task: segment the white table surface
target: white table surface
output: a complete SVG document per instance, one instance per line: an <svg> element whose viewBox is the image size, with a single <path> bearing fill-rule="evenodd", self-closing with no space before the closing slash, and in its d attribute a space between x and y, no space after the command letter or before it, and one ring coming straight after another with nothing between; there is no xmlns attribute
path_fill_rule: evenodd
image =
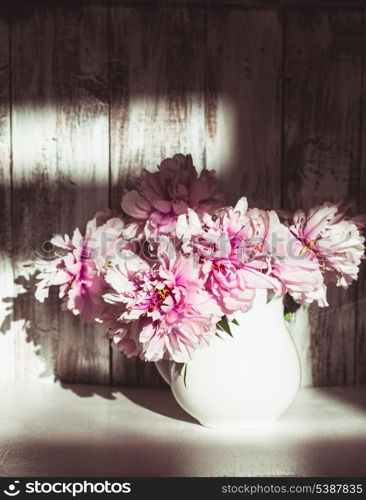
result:
<svg viewBox="0 0 366 500"><path fill-rule="evenodd" d="M366 476L366 387L302 389L294 405L278 422L269 428L245 431L228 431L209 429L200 426L180 409L168 390L120 389L99 386L46 384L42 383L8 383L0 385L0 476L7 476L119 477L128 476Z"/></svg>

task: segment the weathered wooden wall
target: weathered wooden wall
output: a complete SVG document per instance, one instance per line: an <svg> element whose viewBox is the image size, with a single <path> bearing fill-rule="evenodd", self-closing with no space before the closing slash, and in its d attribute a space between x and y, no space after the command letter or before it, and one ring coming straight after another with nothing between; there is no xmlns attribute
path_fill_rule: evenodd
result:
<svg viewBox="0 0 366 500"><path fill-rule="evenodd" d="M353 198L364 212L366 131L363 74L365 70L365 13L361 2L337 2L331 8L309 0L295 8L278 1L201 2L54 2L1 3L0 12L0 175L1 286L0 293L0 379L57 378L61 380L143 386L163 385L152 364L127 359L110 348L99 327L83 325L77 317L61 312L55 293L44 306L34 300L34 279L29 277L34 252L55 232L71 232L76 225L83 226L90 215L109 205L118 208L124 186L142 167L153 168L165 157L178 152L192 152L197 168L216 168L232 201L244 194L261 206L293 209L306 202L343 197ZM292 316L291 329L302 360L304 385L366 383L366 344L365 273L362 279L348 291L332 288L329 292L331 307L326 310L306 306Z"/></svg>

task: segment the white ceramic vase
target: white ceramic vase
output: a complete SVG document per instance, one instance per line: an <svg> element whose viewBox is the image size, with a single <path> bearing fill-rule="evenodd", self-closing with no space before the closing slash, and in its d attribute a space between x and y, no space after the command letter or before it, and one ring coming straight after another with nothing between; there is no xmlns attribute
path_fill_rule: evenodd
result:
<svg viewBox="0 0 366 500"><path fill-rule="evenodd" d="M252 428L264 426L271 423L287 410L296 397L300 383L300 366L297 352L284 319L282 298L277 298L267 303L266 291L258 291L252 309L246 313L239 312L234 316L240 326L230 323L233 338L221 330L207 348L196 351L192 360L187 363L185 384L182 364L164 360L156 363L158 371L170 385L173 395L182 408L206 427L221 428Z"/></svg>

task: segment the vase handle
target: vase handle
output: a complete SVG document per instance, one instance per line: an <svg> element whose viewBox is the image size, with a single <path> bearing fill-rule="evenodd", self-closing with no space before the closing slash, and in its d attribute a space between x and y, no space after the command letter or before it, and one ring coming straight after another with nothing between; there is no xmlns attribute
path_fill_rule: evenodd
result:
<svg viewBox="0 0 366 500"><path fill-rule="evenodd" d="M154 363L159 373L168 385L172 385L171 384L170 363L169 360L161 360Z"/></svg>

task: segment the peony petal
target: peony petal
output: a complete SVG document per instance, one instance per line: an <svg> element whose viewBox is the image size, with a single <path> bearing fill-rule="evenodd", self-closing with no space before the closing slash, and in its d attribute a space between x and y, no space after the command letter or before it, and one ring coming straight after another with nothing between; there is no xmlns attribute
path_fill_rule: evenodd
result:
<svg viewBox="0 0 366 500"><path fill-rule="evenodd" d="M122 200L121 206L124 212L129 215L137 219L147 219L151 211L151 206L146 199L141 196L136 190L132 190L125 194Z"/></svg>

